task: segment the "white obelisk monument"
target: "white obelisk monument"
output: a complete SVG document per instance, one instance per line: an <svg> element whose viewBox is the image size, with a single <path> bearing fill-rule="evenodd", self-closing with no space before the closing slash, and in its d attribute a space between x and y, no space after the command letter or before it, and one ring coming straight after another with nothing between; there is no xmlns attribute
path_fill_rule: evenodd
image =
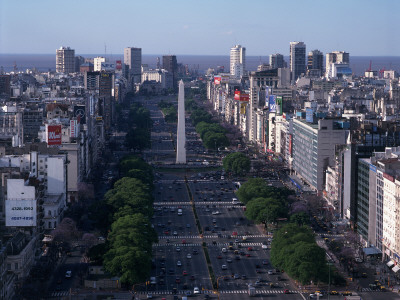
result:
<svg viewBox="0 0 400 300"><path fill-rule="evenodd" d="M185 143L186 145L185 126L185 113L184 100L185 102L184 95L184 84L182 79L179 83L178 104L178 113L177 136L177 148L176 163L179 164L186 164L186 150Z"/></svg>

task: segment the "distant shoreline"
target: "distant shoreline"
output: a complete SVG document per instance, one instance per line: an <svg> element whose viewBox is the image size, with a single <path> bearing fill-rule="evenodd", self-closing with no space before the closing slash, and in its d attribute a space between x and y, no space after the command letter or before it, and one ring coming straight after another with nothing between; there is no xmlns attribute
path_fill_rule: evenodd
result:
<svg viewBox="0 0 400 300"><path fill-rule="evenodd" d="M36 68L40 72L55 71L55 53L51 54L0 54L0 65L6 73L14 70L14 63L16 64L19 71ZM350 56L350 65L355 75L363 75L371 63L372 70L378 71L382 69L389 70L394 70L400 73L400 56ZM216 68L219 66L224 66L224 71L229 72L229 55L181 55L177 54L177 61L193 69L197 69L200 74L205 73L208 68ZM246 56L246 69L254 72L261 63L268 63L269 57L266 55L256 56ZM159 56L161 63L163 54L142 54L142 64L146 64L151 68L155 68ZM104 56L111 61L119 60L123 60L123 54L82 54L76 53L77 56L82 56L86 58L93 58L97 56ZM285 55L285 61L289 64L289 57Z"/></svg>

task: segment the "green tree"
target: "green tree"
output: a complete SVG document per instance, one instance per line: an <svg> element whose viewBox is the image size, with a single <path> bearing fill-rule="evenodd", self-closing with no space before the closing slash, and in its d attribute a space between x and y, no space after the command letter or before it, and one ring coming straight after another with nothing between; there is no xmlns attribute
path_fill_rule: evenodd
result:
<svg viewBox="0 0 400 300"><path fill-rule="evenodd" d="M292 214L290 217L290 222L295 223L300 226L303 225L309 224L310 222L310 218L308 214L304 212L297 212L299 213Z"/></svg>
<svg viewBox="0 0 400 300"><path fill-rule="evenodd" d="M234 152L236 153L231 153L226 156L223 160L223 167L226 172L230 172L235 174L238 175L242 175L246 173L250 170L250 159L244 154L240 152ZM261 197L265 195L263 195L256 195ZM242 198L240 200L243 202ZM265 185L265 182L262 184ZM248 183L247 186L249 185ZM248 201L244 202L245 203Z"/></svg>
<svg viewBox="0 0 400 300"><path fill-rule="evenodd" d="M104 268L113 275L120 276L121 283L132 284L141 282L150 275L151 265L151 250L152 243L157 242L157 234L151 226L150 220L142 214L135 214L133 215L127 215L116 220L112 225L112 229L109 235L110 247L109 251L105 254L104 261Z"/></svg>
<svg viewBox="0 0 400 300"><path fill-rule="evenodd" d="M152 173L146 172L146 170L136 169L130 169L127 173L127 177L135 178L141 180L144 184L148 185L152 190L153 188L153 183L154 177Z"/></svg>
<svg viewBox="0 0 400 300"><path fill-rule="evenodd" d="M150 132L148 129L140 128L131 128L126 135L125 140L125 144L129 149L133 149L139 151L141 151L147 148L151 148L151 139Z"/></svg>
<svg viewBox="0 0 400 300"><path fill-rule="evenodd" d="M229 146L229 141L225 134L209 131L204 134L203 142L204 146L208 149L212 149L217 150L219 146L220 147L225 147Z"/></svg>
<svg viewBox="0 0 400 300"><path fill-rule="evenodd" d="M283 218L287 216L287 208L281 204L283 203L277 199L267 198L254 198L246 204L246 210L245 214L249 219L253 220L258 223L268 224L273 222L279 218Z"/></svg>

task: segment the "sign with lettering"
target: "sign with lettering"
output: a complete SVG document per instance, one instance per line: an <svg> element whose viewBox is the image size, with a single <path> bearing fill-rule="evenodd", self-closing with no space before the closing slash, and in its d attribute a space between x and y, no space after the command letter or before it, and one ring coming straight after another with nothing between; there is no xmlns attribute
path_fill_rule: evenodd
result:
<svg viewBox="0 0 400 300"><path fill-rule="evenodd" d="M36 204L36 200L5 200L6 225L6 226L19 227L27 227L36 226L36 217L37 213Z"/></svg>
<svg viewBox="0 0 400 300"><path fill-rule="evenodd" d="M47 128L47 144L50 145L61 145L61 132L62 126L60 125L48 125Z"/></svg>

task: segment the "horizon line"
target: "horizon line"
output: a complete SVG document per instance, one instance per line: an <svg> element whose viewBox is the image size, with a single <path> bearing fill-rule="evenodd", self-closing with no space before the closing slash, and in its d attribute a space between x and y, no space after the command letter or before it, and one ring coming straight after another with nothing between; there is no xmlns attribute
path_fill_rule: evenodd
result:
<svg viewBox="0 0 400 300"><path fill-rule="evenodd" d="M146 53L141 55L158 56L169 56L171 55L180 56L231 56L228 54L150 54ZM52 55L56 56L56 54L54 53L0 53L0 55ZM74 55L77 55L75 56L88 55L109 56L113 56L115 55L122 56L125 54L121 53L111 54L89 53L79 53ZM400 57L400 55L351 55L351 57ZM245 55L248 57L257 57L264 56L269 57L269 55L261 54L263 55ZM290 54L282 54L285 56L290 56ZM329 53L331 52L326 52Z"/></svg>

